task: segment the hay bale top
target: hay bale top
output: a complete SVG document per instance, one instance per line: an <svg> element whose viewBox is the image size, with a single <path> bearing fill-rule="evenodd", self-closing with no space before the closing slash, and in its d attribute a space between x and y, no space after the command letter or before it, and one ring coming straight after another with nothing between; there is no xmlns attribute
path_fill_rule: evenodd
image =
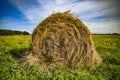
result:
<svg viewBox="0 0 120 80"><path fill-rule="evenodd" d="M87 27L81 22L79 18L76 17L72 14L66 11L67 12L60 13L62 12L54 13L41 22L35 29L33 33L34 34L37 32L41 32L41 33L48 27L53 27L50 25L64 25L62 24L70 25L70 24L75 26L79 28L80 31L82 27L83 28L84 28L87 34L91 34L90 33ZM64 28L66 28L65 26Z"/></svg>
<svg viewBox="0 0 120 80"><path fill-rule="evenodd" d="M95 51L94 46L90 32L86 26L76 17L74 17L71 13L67 12L62 12L64 13L54 13L50 16L48 17L39 24L35 29L32 36L32 40L29 51L28 52L28 56L26 57L27 61L30 65L35 63L44 64L50 67L51 66L69 65L74 65L72 64L87 66L94 66L94 64L98 63L99 58L98 57Z"/></svg>

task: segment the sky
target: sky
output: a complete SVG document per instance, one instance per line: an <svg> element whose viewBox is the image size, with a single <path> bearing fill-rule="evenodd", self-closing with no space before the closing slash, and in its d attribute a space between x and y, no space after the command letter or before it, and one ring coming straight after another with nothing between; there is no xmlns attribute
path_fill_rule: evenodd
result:
<svg viewBox="0 0 120 80"><path fill-rule="evenodd" d="M71 10L71 13L75 15L77 17L87 26L91 33L102 33L100 34L107 33L120 33L120 0L0 0L0 29L5 29L16 30L27 31L31 33L32 33L35 27L43 20L50 15L55 12L63 12L69 10Z"/></svg>

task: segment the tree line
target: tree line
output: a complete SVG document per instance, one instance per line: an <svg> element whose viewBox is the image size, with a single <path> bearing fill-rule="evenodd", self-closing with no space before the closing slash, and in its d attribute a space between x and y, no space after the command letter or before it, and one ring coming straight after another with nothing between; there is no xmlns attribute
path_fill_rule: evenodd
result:
<svg viewBox="0 0 120 80"><path fill-rule="evenodd" d="M0 29L0 35L29 35L30 33L26 31L22 31L14 30L10 30Z"/></svg>

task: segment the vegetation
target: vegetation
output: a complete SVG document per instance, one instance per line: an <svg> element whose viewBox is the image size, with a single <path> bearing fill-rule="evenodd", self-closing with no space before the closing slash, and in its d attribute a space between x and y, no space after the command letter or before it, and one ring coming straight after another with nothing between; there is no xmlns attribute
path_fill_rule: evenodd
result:
<svg viewBox="0 0 120 80"><path fill-rule="evenodd" d="M62 66L51 69L46 70L48 71L44 71L44 72L39 70L39 66L38 65L34 65L28 68L24 68L22 63L20 63L20 58L22 53L23 53L29 48L29 44L31 35L25 35L27 36L21 35L13 36L0 36L0 80L120 80L120 42L120 35L93 35L93 38L96 49L99 54L102 58L103 59L103 63L98 67L94 70L88 71L90 70L84 69L79 69L81 68L74 66L76 65L70 66Z"/></svg>
<svg viewBox="0 0 120 80"><path fill-rule="evenodd" d="M29 35L30 33L26 31L22 31L24 32L15 30L14 31L12 30L8 30L0 29L0 35Z"/></svg>

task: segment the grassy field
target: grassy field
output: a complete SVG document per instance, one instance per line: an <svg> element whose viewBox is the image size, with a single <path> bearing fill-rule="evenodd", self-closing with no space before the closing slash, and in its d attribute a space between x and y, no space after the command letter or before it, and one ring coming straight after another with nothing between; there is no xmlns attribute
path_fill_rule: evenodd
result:
<svg viewBox="0 0 120 80"><path fill-rule="evenodd" d="M15 35L17 36L0 36L0 80L120 80L120 35L93 35L93 38L96 49L99 55L102 57L103 61L103 62L97 69L93 70L90 71L86 69L82 69L82 70L75 66L74 65L69 67L65 66L58 67L50 70L44 71L46 72L39 71L39 69L37 65L34 65L28 68L24 68L22 64L20 63L19 62L19 58L22 52L23 54L29 47L30 40L31 36L25 36L21 35L19 36Z"/></svg>

